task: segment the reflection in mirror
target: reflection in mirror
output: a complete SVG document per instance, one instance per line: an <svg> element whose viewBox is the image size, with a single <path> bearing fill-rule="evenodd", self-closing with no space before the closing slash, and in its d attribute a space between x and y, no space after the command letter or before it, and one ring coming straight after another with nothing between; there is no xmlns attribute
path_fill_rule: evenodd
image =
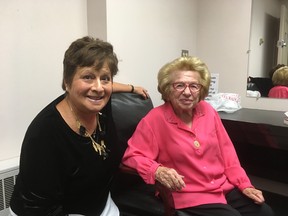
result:
<svg viewBox="0 0 288 216"><path fill-rule="evenodd" d="M288 65L288 21L287 4L288 0L252 0L251 26L250 37L249 57L247 87L247 97L268 97L269 91L273 87L272 76L274 71L278 68L280 64L284 65ZM287 91L288 93L288 86Z"/></svg>

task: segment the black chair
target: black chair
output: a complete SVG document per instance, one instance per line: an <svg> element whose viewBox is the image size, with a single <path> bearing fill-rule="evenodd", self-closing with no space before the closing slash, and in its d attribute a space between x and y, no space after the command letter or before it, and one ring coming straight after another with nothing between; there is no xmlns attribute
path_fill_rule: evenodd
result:
<svg viewBox="0 0 288 216"><path fill-rule="evenodd" d="M173 199L170 191L158 182L154 185L150 185L146 184L136 171L124 166L120 166L119 172L113 184L111 191L112 196L121 213L121 216L154 216L173 215L174 213ZM124 152L127 146L127 141L132 135L138 123L153 107L151 99L145 100L139 95L131 93L112 93L112 113L116 128L120 146L123 152ZM154 195L159 191L159 197Z"/></svg>
<svg viewBox="0 0 288 216"><path fill-rule="evenodd" d="M248 89L246 90L257 90L261 93L261 97L268 97L269 90L273 87L272 79L265 77L250 77L249 75L248 80L248 86L247 84Z"/></svg>

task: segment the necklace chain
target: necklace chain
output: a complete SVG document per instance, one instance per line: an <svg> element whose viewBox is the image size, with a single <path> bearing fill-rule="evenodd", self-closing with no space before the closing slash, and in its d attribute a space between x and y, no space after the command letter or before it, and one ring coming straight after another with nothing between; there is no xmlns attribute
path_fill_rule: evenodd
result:
<svg viewBox="0 0 288 216"><path fill-rule="evenodd" d="M78 118L75 113L67 99L66 100L68 105L76 121L78 130L79 130L79 134L82 136L89 137L91 141L93 147L96 152L101 156L102 156L103 160L104 160L108 157L108 153L106 151L106 146L103 138L100 138L100 144L96 142L93 138L89 133L85 127L83 126ZM98 113L96 117L97 119L97 127L99 127L100 134L102 131L102 130L99 119L99 114L102 115L100 114L102 113ZM96 128L95 130L93 133L93 134L96 133Z"/></svg>

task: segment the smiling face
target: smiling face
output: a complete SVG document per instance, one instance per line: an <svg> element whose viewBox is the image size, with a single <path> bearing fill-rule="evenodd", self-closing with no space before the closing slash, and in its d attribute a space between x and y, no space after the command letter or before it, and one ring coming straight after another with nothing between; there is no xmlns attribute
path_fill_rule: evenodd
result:
<svg viewBox="0 0 288 216"><path fill-rule="evenodd" d="M93 115L101 110L107 103L112 93L112 75L107 63L104 63L103 67L98 70L93 66L87 67L78 67L71 83L71 84L66 86L67 96L72 107L74 112L80 117L82 115Z"/></svg>
<svg viewBox="0 0 288 216"><path fill-rule="evenodd" d="M186 70L179 70L181 71L177 71L171 75L172 84L175 83L182 83L186 84L184 90L180 90L173 87L173 85L170 86L170 93L168 97L168 102L169 100L177 116L181 117L184 113L185 116L186 114L191 115L192 113L193 108L196 106L200 99L200 90L195 92L194 92L192 83L193 84L199 84L200 78L200 76L198 72ZM191 91L190 89L188 85L192 86L191 87Z"/></svg>

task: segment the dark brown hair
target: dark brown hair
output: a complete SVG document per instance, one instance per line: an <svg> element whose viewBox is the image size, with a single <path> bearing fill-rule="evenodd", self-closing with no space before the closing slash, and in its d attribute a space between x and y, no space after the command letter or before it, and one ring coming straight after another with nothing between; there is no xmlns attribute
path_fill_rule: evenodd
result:
<svg viewBox="0 0 288 216"><path fill-rule="evenodd" d="M118 71L118 60L116 55L113 51L113 46L109 43L99 39L95 39L91 37L87 36L73 41L65 53L63 63L63 74L62 89L66 91L66 84L70 86L75 74L77 67L83 67L90 66L94 65L97 70L101 69L106 61L111 72L112 77L116 75Z"/></svg>

